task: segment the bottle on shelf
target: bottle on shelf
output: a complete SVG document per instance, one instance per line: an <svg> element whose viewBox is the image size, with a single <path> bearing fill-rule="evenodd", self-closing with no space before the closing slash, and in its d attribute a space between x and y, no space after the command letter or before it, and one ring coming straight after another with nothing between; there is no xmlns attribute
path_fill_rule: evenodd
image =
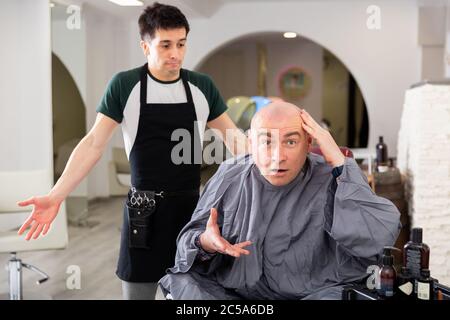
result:
<svg viewBox="0 0 450 320"><path fill-rule="evenodd" d="M388 151L387 146L384 142L383 136L379 136L379 141L376 145L376 170L379 172L384 172L388 171L389 167Z"/></svg>
<svg viewBox="0 0 450 320"><path fill-rule="evenodd" d="M394 267L394 257L392 254L392 250L400 250L394 247L384 247L383 252L382 261L382 265L379 272L379 277L380 281L379 286L378 293L381 297L385 298L389 298L394 296L396 283L396 271Z"/></svg>
<svg viewBox="0 0 450 320"><path fill-rule="evenodd" d="M422 269L421 272L421 276L417 281L417 298L421 300L433 300L434 298L434 281L430 276L430 270L428 269Z"/></svg>
<svg viewBox="0 0 450 320"><path fill-rule="evenodd" d="M429 269L429 263L430 249L428 245L422 242L423 238L423 232L422 228L413 228L410 241L406 243L403 249L403 265L408 268L413 278L418 279L421 277L421 270Z"/></svg>

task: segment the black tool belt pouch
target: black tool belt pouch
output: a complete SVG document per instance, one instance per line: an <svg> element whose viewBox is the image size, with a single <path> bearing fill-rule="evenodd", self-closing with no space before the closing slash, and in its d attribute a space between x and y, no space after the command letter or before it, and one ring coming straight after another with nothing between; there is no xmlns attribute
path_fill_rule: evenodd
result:
<svg viewBox="0 0 450 320"><path fill-rule="evenodd" d="M137 248L150 249L150 242L153 229L153 224L152 222L154 213L157 205L155 197L155 192L151 191L139 191L133 188L129 191L126 205L128 214L129 248Z"/></svg>

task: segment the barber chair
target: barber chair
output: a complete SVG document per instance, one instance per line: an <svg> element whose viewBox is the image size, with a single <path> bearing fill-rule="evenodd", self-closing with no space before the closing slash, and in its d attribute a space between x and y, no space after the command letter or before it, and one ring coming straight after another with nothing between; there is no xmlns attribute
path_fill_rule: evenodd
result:
<svg viewBox="0 0 450 320"><path fill-rule="evenodd" d="M250 128L251 120L256 111L256 103L248 97L244 96L237 96L227 100L227 114L239 129L243 130L244 132ZM207 147L211 149L224 150L223 155L216 155L213 157L208 153L203 155L202 160L204 160L201 165L201 185L200 190L202 191L205 184L212 176L216 172L218 165L214 161L218 160L222 157L221 161L223 161L232 156L231 155L223 143L221 139L214 138L209 142L207 138L204 142L203 148ZM218 158L214 159L214 157L219 157Z"/></svg>
<svg viewBox="0 0 450 320"><path fill-rule="evenodd" d="M353 154L351 150L349 148L345 147L339 147L342 153L345 157L353 158ZM315 146L314 147L310 147L309 151L312 153L317 154L323 156L323 155L320 148Z"/></svg>
<svg viewBox="0 0 450 320"><path fill-rule="evenodd" d="M23 268L31 270L39 274L42 278L38 280L38 284L42 283L48 280L49 276L38 268L30 264L23 262L18 257L16 253L42 250L61 249L67 247L68 238L65 202L60 206L60 212L55 219L47 235L41 236L35 240L25 241L25 235L18 236L17 231L31 212L33 206L25 207L18 207L17 202L28 198L35 195L42 195L47 194L53 184L53 173L49 170L40 170L35 171L0 172L0 253L10 253L11 257L7 264L9 284L9 299L13 300L17 300L33 298L42 299L42 296L36 295L31 292L24 293L22 286L22 272Z"/></svg>
<svg viewBox="0 0 450 320"><path fill-rule="evenodd" d="M268 97L260 96L252 96L251 99L256 105L256 112L257 112L271 102L271 101Z"/></svg>
<svg viewBox="0 0 450 320"><path fill-rule="evenodd" d="M227 104L228 108L227 112L230 117L236 125L236 126L244 131L248 130L250 127L251 120L253 116L256 112L256 104L253 100L248 97L244 96L239 96L228 99Z"/></svg>
<svg viewBox="0 0 450 320"><path fill-rule="evenodd" d="M131 171L127 156L124 148L114 147L112 149L112 158L109 164L109 188L111 196L126 196L131 186Z"/></svg>

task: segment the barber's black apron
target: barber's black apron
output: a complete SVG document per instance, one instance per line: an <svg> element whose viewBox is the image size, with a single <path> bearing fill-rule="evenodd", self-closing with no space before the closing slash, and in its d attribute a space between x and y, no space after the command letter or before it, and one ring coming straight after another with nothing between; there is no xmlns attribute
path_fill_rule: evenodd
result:
<svg viewBox="0 0 450 320"><path fill-rule="evenodd" d="M131 168L131 178L132 186L139 190L147 190L159 193L163 191L163 197L155 196L156 208L151 217L145 231L149 233L148 246L144 248L137 248L130 245L130 234L137 230L130 230L128 207L124 205L124 222L122 230L119 260L116 275L123 280L133 282L155 282L165 275L165 270L173 266L176 250L176 239L183 226L189 221L198 201L198 191L200 184L200 164L194 163L194 158L201 157L201 147L196 120L196 114L191 92L186 78L186 74L182 69L180 74L185 90L187 99L186 103L165 104L147 103L147 86L148 68L147 64L142 67L140 89L140 115L136 138L129 157ZM172 148L181 141L171 141L172 132L177 129L185 129L190 135L190 163L174 164L171 158Z"/></svg>

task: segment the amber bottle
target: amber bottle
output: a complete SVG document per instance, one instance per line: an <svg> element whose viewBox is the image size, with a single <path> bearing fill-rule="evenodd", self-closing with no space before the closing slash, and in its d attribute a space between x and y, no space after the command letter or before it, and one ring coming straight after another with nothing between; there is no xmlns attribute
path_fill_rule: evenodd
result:
<svg viewBox="0 0 450 320"><path fill-rule="evenodd" d="M381 268L379 272L380 283L380 287L378 293L381 297L385 298L389 298L393 296L396 284L396 271L394 267L394 258L391 253L391 249L397 249L390 247L385 247L383 250L382 264Z"/></svg>
<svg viewBox="0 0 450 320"><path fill-rule="evenodd" d="M415 279L419 279L421 276L421 270L425 269L429 269L429 262L430 250L427 244L422 243L422 235L423 233L422 228L413 228L412 233L411 240L404 246L403 255L403 265L409 270L411 274Z"/></svg>
<svg viewBox="0 0 450 320"><path fill-rule="evenodd" d="M434 281L430 276L430 270L424 268L421 272L421 276L417 281L417 298L421 300L433 300L434 298Z"/></svg>
<svg viewBox="0 0 450 320"><path fill-rule="evenodd" d="M376 168L378 172L384 172L388 170L388 163L389 159L388 158L388 154L387 145L384 143L383 136L379 136L379 141L376 145Z"/></svg>

